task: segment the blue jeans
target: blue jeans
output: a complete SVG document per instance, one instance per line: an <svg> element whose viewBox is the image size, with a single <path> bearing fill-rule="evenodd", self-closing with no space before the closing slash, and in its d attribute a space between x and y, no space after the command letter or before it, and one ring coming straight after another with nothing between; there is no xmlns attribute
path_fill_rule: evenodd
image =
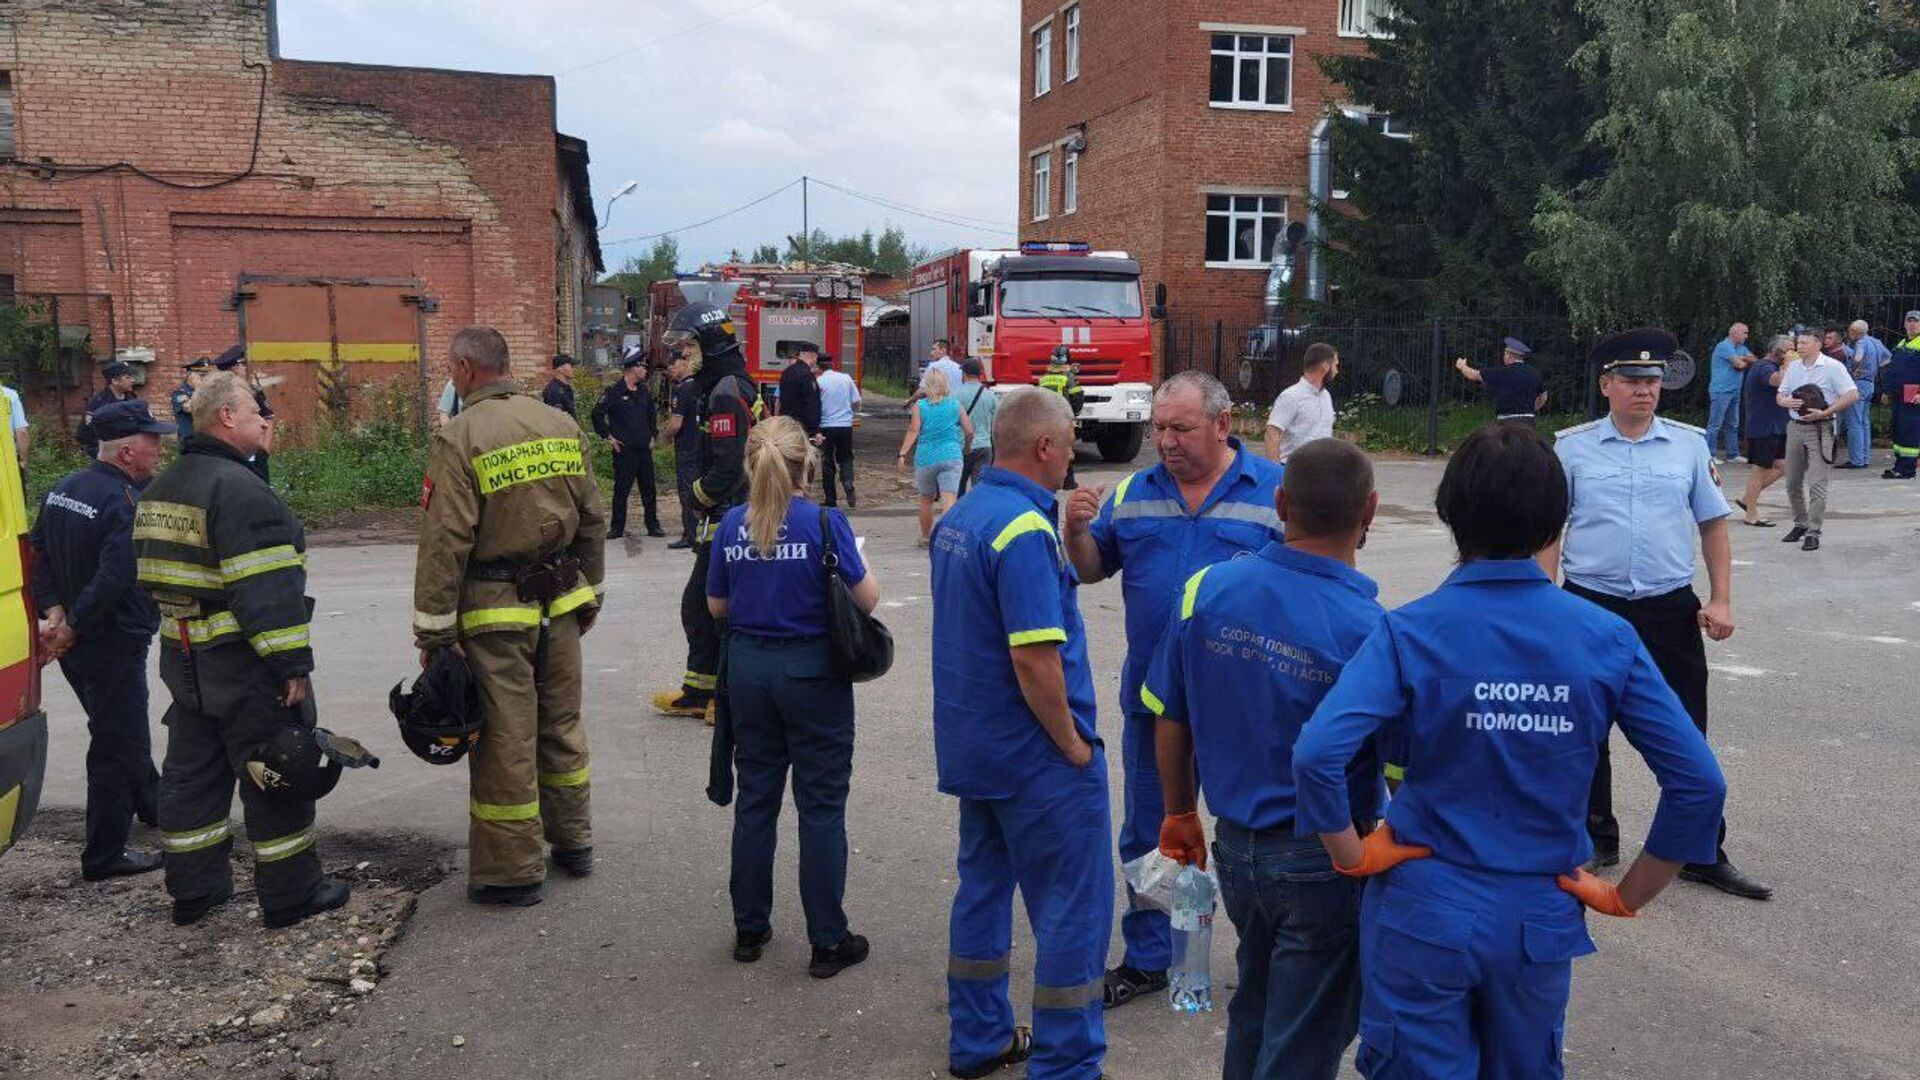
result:
<svg viewBox="0 0 1920 1080"><path fill-rule="evenodd" d="M854 741L853 685L834 671L826 637L782 640L734 632L728 641L728 691L736 749L737 797L733 834L730 887L736 930L750 933L769 930L773 893L773 870L778 818L789 766L799 823L799 889L810 943L818 948L836 946L849 934L843 904L847 866L845 808L850 782Z"/></svg>
<svg viewBox="0 0 1920 1080"><path fill-rule="evenodd" d="M1238 987L1229 1005L1223 1080L1334 1080L1357 1030L1361 991L1358 950L1358 924L1362 881L1338 875L1318 838L1294 838L1289 831L1256 833L1224 820L1217 823L1213 855L1224 907L1238 934Z"/></svg>
<svg viewBox="0 0 1920 1080"><path fill-rule="evenodd" d="M1854 382L1860 396L1858 401L1848 409L1845 415L1847 432L1848 460L1851 465L1862 467L1869 463L1871 454L1871 433L1869 407L1875 388L1874 381L1856 378Z"/></svg>
<svg viewBox="0 0 1920 1080"><path fill-rule="evenodd" d="M1737 455L1739 435L1738 414L1739 390L1727 392L1710 392L1710 410L1705 434L1711 454L1732 458Z"/></svg>

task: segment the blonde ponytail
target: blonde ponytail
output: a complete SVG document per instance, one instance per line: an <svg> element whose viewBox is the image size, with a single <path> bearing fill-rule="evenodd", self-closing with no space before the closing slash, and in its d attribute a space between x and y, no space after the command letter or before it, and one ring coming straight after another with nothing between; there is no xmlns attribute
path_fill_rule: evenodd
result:
<svg viewBox="0 0 1920 1080"><path fill-rule="evenodd" d="M749 494L746 519L752 544L765 558L773 555L793 496L810 488L813 472L813 453L802 425L791 417L780 416L754 424L749 433L746 448Z"/></svg>

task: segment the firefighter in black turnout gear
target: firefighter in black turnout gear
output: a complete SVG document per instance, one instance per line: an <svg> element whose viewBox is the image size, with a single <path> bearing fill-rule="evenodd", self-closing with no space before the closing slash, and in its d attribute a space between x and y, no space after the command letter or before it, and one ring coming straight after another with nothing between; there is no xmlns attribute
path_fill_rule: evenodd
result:
<svg viewBox="0 0 1920 1080"><path fill-rule="evenodd" d="M689 362L699 395L698 425L701 435L698 458L698 478L693 482L691 505L697 519L695 530L695 563L681 600L681 617L688 644L688 658L681 688L654 694L653 703L661 713L702 717L710 723L723 641L707 606L706 583L714 533L726 510L745 501L748 487L744 466L744 447L759 395L748 375L732 321L725 310L710 303L694 303L674 313L662 340L674 355Z"/></svg>
<svg viewBox="0 0 1920 1080"><path fill-rule="evenodd" d="M153 596L162 618L160 673L173 701L164 718L168 733L160 786L159 819L165 846L165 876L176 925L193 924L232 895L229 813L237 781L254 858L257 894L265 925L279 928L347 902L348 885L324 876L314 837L315 802L274 768L269 750L286 727L314 728L316 720L308 679L315 663L310 643L311 602L305 597L304 536L300 520L247 463L270 435L251 387L230 371L210 376L193 400L194 432L178 461L150 484L135 510L133 533L139 584Z"/></svg>

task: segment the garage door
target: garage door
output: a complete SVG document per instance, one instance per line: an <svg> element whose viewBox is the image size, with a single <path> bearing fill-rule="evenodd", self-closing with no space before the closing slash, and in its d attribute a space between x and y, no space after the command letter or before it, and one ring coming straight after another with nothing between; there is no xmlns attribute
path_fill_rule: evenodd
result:
<svg viewBox="0 0 1920 1080"><path fill-rule="evenodd" d="M273 380L268 390L277 415L297 425L319 421L354 422L384 417L404 421L416 418L423 387L421 340L424 334L424 313L418 283L243 277L239 291L242 335L251 365L263 380Z"/></svg>

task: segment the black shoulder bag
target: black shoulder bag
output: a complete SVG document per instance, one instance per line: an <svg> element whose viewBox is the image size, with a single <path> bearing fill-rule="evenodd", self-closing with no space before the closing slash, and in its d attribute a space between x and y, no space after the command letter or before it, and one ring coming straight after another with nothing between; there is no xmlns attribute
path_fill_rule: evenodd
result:
<svg viewBox="0 0 1920 1080"><path fill-rule="evenodd" d="M894 643L890 631L876 618L860 609L838 572L839 560L833 541L829 509L822 506L820 513L821 557L828 603L827 620L833 663L839 674L853 682L866 682L882 676L890 669L894 655Z"/></svg>

